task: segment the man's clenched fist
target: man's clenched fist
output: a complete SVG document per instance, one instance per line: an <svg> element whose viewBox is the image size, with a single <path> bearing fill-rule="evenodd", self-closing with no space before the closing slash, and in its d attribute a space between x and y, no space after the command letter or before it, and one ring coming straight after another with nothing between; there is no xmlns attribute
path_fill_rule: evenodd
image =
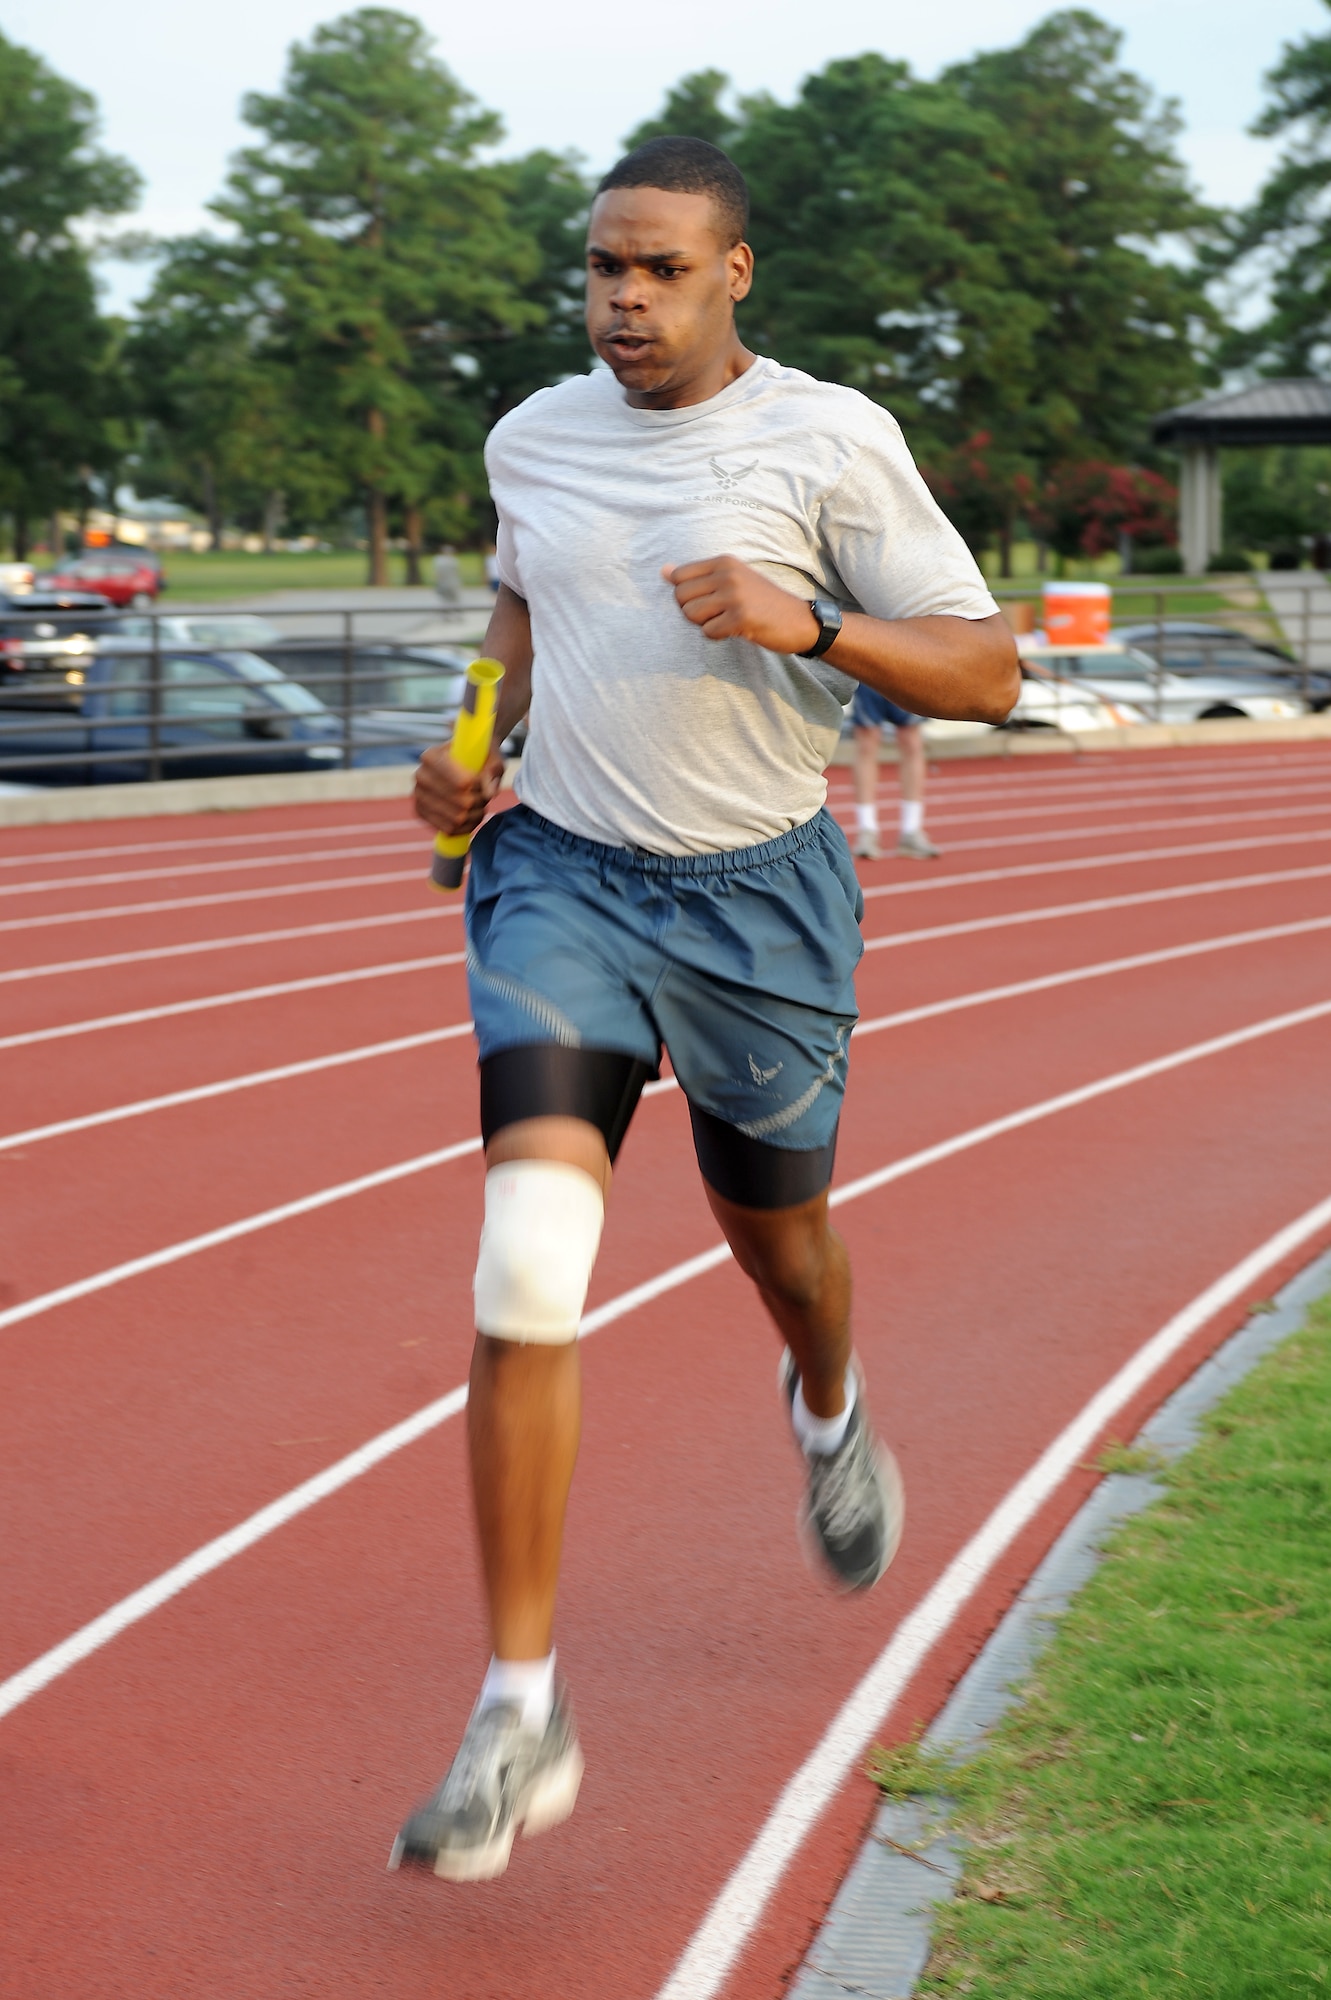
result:
<svg viewBox="0 0 1331 2000"><path fill-rule="evenodd" d="M804 652L816 642L820 628L807 600L773 583L738 558L726 554L712 559L664 568L661 575L674 589L675 598L685 616L711 640L741 638L772 651L793 654Z"/></svg>
<svg viewBox="0 0 1331 2000"><path fill-rule="evenodd" d="M471 772L453 758L446 744L426 750L416 770L414 808L417 815L436 831L451 835L471 834L483 819L487 805L500 787L505 762L498 750L493 751L481 772Z"/></svg>

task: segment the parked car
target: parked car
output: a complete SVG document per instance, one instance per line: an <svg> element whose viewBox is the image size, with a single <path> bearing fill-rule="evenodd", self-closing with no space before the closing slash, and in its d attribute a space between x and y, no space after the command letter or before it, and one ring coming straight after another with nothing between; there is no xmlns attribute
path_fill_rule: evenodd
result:
<svg viewBox="0 0 1331 2000"><path fill-rule="evenodd" d="M353 705L359 708L385 710L436 717L455 711L461 696L462 679L471 656L458 650L360 640L353 642L350 658ZM316 687L331 707L342 702L348 661L344 643L330 638L285 637L263 645L264 655L305 684Z"/></svg>
<svg viewBox="0 0 1331 2000"><path fill-rule="evenodd" d="M317 696L253 653L145 653L140 642L122 637L103 640L81 665L48 675L42 703L0 704L0 777L31 783L139 781L151 776L154 726L163 776L188 777L325 769L343 763L343 723ZM353 734L352 761L357 766L416 761L420 745L400 730L378 726L365 717ZM151 684L154 664L159 667L160 691L155 725Z"/></svg>
<svg viewBox="0 0 1331 2000"><path fill-rule="evenodd" d="M422 748L447 740L461 702L470 654L456 649L356 642L351 653L351 704L376 725L409 731ZM343 645L326 640L286 639L277 646L264 646L265 656L308 685L313 685L330 707L340 708L345 694L346 656ZM503 743L506 755L520 755L527 728L523 721Z"/></svg>
<svg viewBox="0 0 1331 2000"><path fill-rule="evenodd" d="M1055 673L1027 667L1023 660L1022 685L1017 702L1003 727L1013 729L1061 728L1077 734L1138 723L1145 719L1139 705L1085 686L1060 671Z"/></svg>
<svg viewBox="0 0 1331 2000"><path fill-rule="evenodd" d="M1008 730L1038 730L1059 728L1079 734L1139 722L1145 719L1135 705L1099 699L1095 694L1065 678L1058 684L1043 673L1023 669L1021 690L1017 701L1007 720L997 727ZM923 732L926 745L988 736L994 726L971 720L924 719ZM849 722L843 734L849 736Z"/></svg>
<svg viewBox="0 0 1331 2000"><path fill-rule="evenodd" d="M129 613L116 617L111 628L118 635L151 642L155 628L161 646L190 646L208 650L266 651L282 644L282 632L272 620L250 613L217 612L155 615Z"/></svg>
<svg viewBox="0 0 1331 2000"><path fill-rule="evenodd" d="M1186 675L1244 676L1254 672L1279 675L1293 682L1315 712L1331 707L1331 674L1311 668L1306 675L1292 653L1272 642L1255 639L1244 632L1197 622L1166 620L1114 628L1114 641L1159 658L1171 672Z"/></svg>
<svg viewBox="0 0 1331 2000"><path fill-rule="evenodd" d="M1085 649L1039 646L1021 643L1023 667L1054 685L1085 693L1114 706L1134 711L1141 720L1175 723L1241 717L1257 720L1287 719L1307 712L1307 706L1286 677L1257 671L1246 674L1176 673L1140 649L1113 644Z"/></svg>
<svg viewBox="0 0 1331 2000"><path fill-rule="evenodd" d="M50 589L92 591L118 607L150 605L165 587L159 559L148 550L108 548L90 551L74 560L60 564L40 579L42 587Z"/></svg>
<svg viewBox="0 0 1331 2000"><path fill-rule="evenodd" d="M14 699L28 700L39 692L43 675L62 679L67 668L85 665L97 642L98 635L110 629L107 600L89 593L35 591L0 597L0 706Z"/></svg>

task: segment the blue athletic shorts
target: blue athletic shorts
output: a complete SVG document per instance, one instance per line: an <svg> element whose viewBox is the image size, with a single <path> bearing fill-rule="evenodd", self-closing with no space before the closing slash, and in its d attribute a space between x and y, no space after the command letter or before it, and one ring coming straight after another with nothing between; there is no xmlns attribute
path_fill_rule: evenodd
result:
<svg viewBox="0 0 1331 2000"><path fill-rule="evenodd" d="M850 711L852 726L859 728L880 728L890 723L895 727L916 725L921 721L920 717L903 709L884 695L860 683L856 688Z"/></svg>
<svg viewBox="0 0 1331 2000"><path fill-rule="evenodd" d="M657 1068L664 1046L689 1102L753 1140L793 1152L825 1147L834 1139L846 1077L848 1038L857 1018L853 975L862 950L860 890L844 836L828 812L771 841L740 850L684 857L656 856L577 837L520 805L485 821L472 843L466 905L469 992L482 1061L506 1049L540 1043L619 1052Z"/></svg>

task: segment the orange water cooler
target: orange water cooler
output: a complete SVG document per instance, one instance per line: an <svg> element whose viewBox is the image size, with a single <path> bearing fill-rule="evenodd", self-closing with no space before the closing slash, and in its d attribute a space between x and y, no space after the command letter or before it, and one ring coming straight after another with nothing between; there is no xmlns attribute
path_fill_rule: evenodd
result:
<svg viewBox="0 0 1331 2000"><path fill-rule="evenodd" d="M1043 586L1044 626L1049 644L1060 646L1098 646L1107 643L1110 633L1111 590L1107 584L1093 582L1050 582Z"/></svg>

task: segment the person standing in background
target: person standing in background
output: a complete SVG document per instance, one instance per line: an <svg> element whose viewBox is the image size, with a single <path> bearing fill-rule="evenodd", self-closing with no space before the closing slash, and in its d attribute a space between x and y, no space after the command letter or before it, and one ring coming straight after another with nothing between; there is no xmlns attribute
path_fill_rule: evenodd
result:
<svg viewBox="0 0 1331 2000"><path fill-rule="evenodd" d="M878 753L882 729L890 723L896 732L900 794L900 825L896 853L901 857L922 860L938 858L940 850L923 831L926 765L921 718L906 711L884 695L862 683L856 689L850 712L854 736L853 780L856 805L856 830L852 851L856 858L874 860L882 858L877 810Z"/></svg>
<svg viewBox="0 0 1331 2000"><path fill-rule="evenodd" d="M435 557L433 564L433 579L435 591L442 603L451 608L460 608L463 602L461 570L456 551L452 544L446 542Z"/></svg>

